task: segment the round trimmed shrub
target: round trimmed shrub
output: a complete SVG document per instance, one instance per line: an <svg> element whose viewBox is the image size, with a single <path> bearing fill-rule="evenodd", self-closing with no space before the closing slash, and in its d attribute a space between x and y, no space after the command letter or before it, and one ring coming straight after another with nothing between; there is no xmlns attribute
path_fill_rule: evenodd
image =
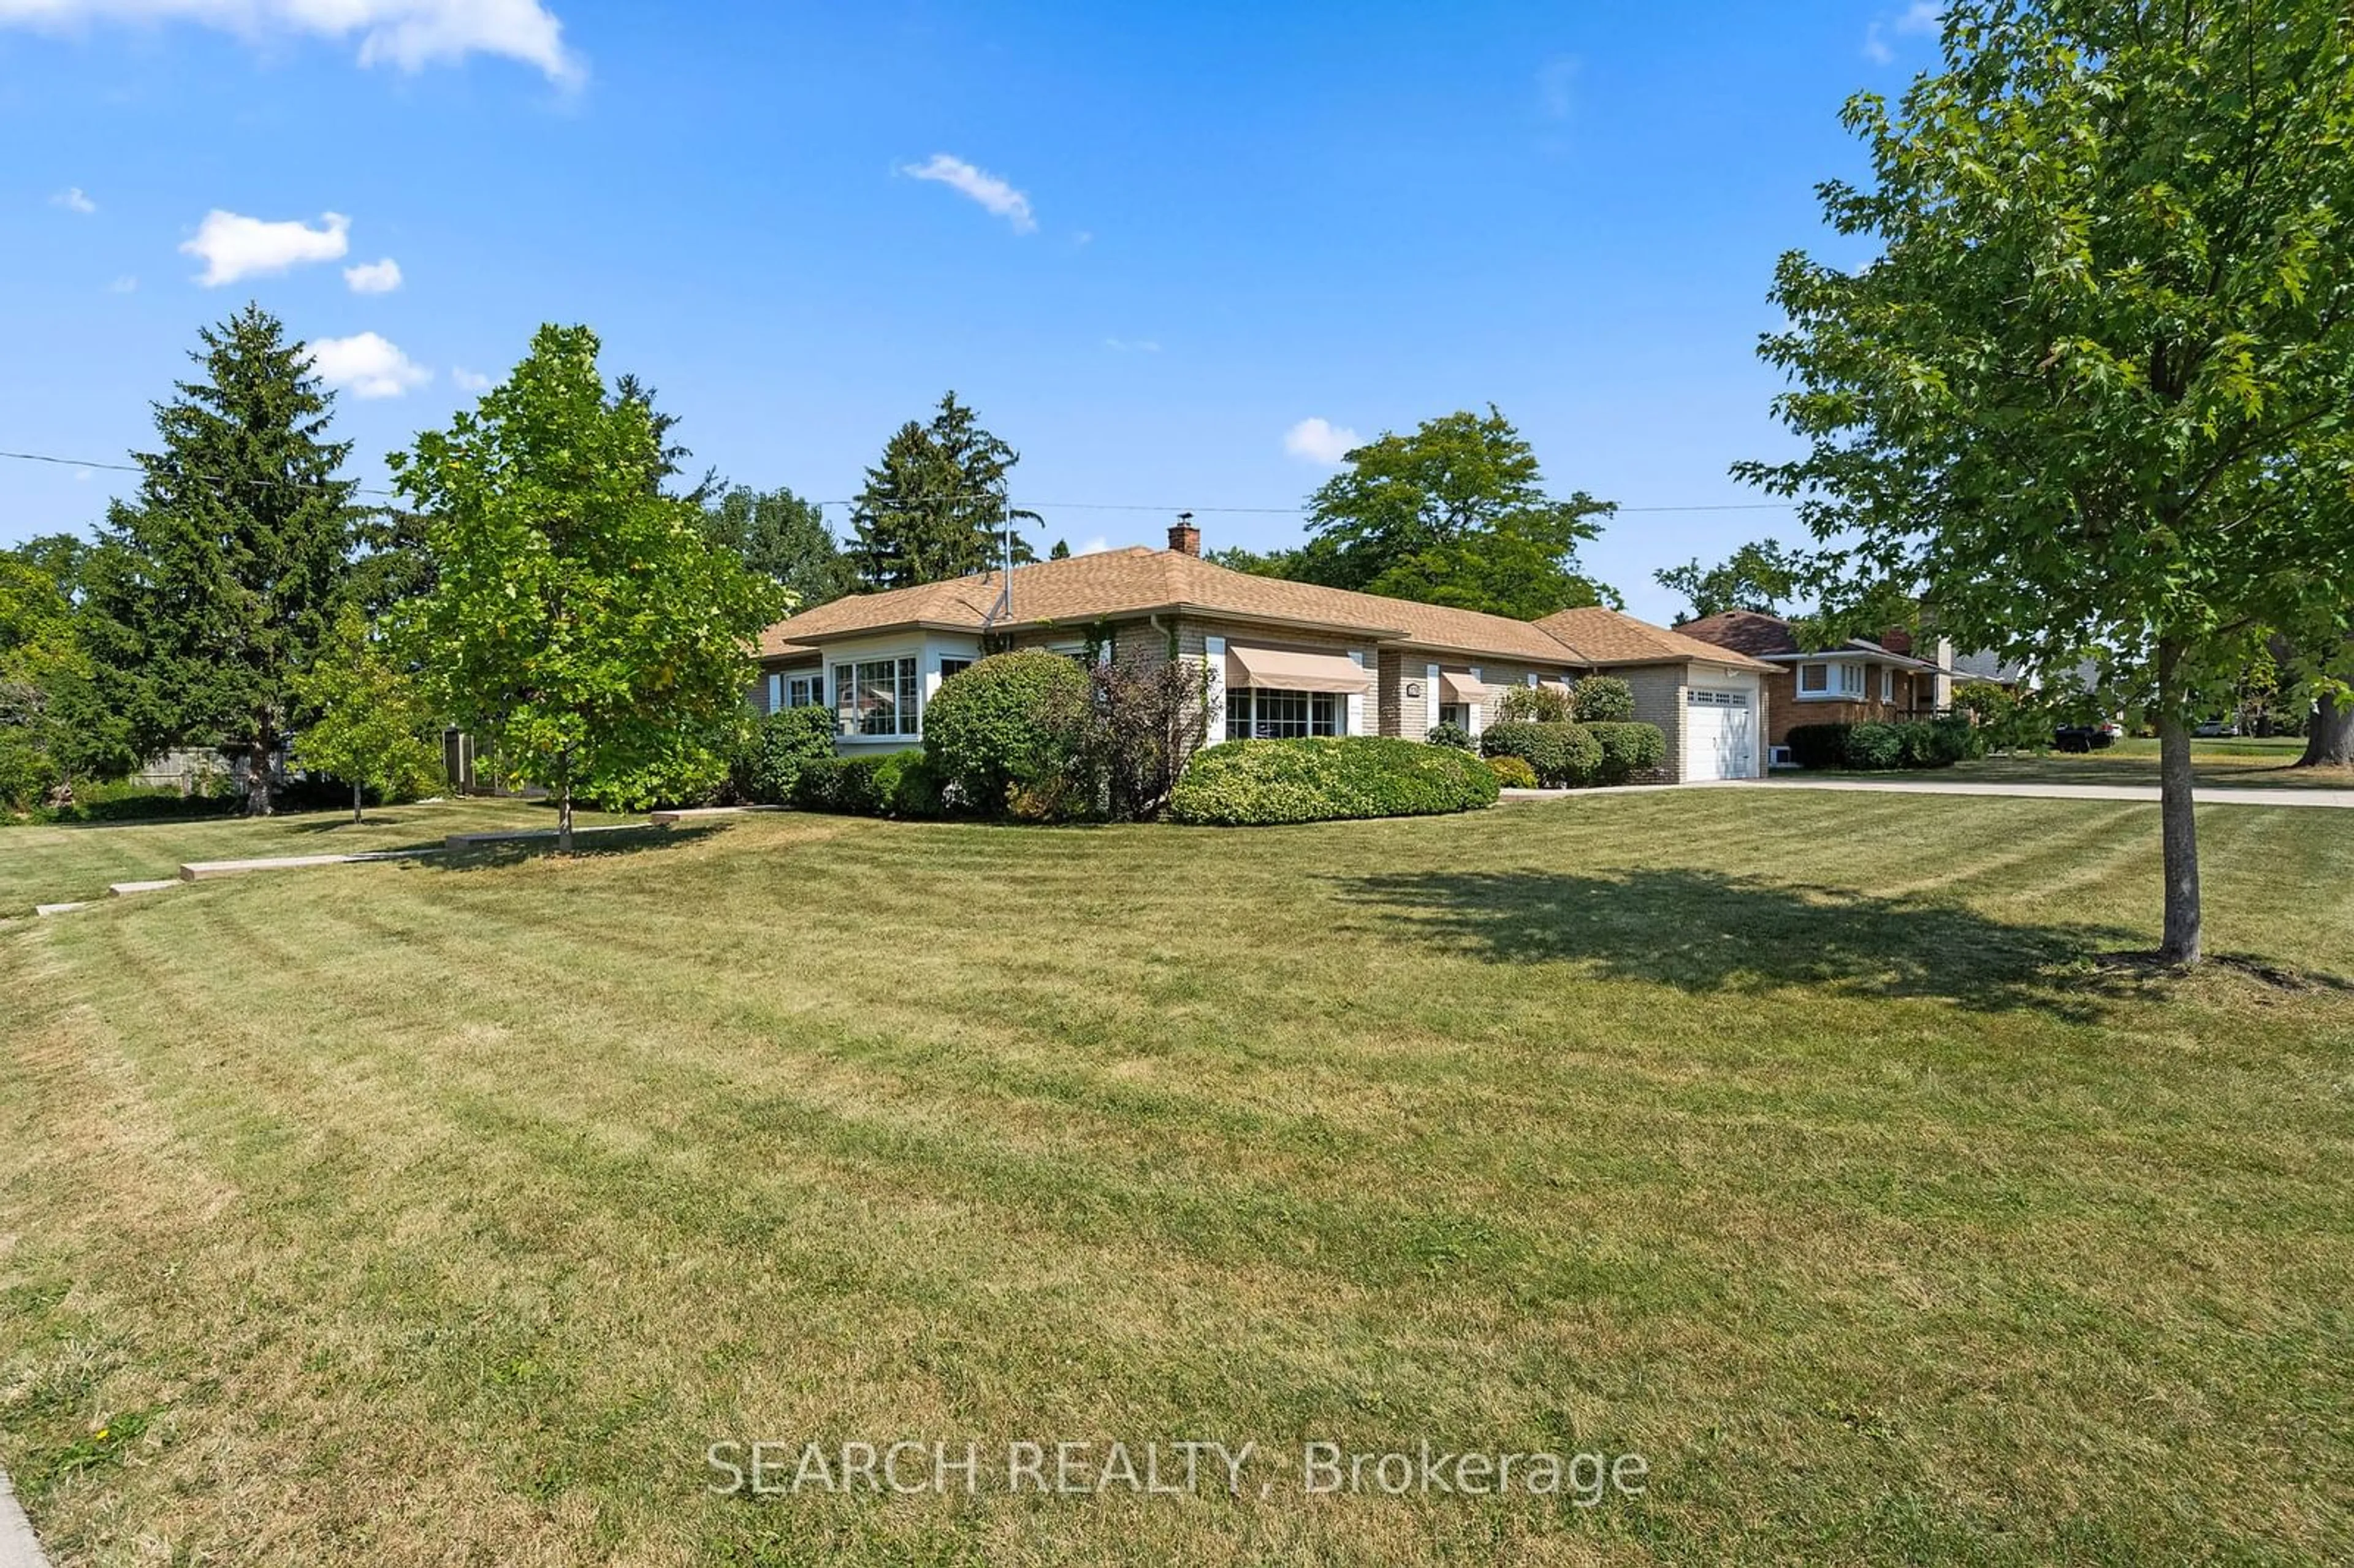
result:
<svg viewBox="0 0 2354 1568"><path fill-rule="evenodd" d="M1539 783L1536 773L1525 760L1514 756L1496 756L1486 758L1486 763L1501 788L1537 788Z"/></svg>
<svg viewBox="0 0 2354 1568"><path fill-rule="evenodd" d="M1631 687L1621 678L1596 675L1586 677L1576 683L1573 695L1574 718L1581 724L1631 722L1635 714Z"/></svg>
<svg viewBox="0 0 2354 1568"><path fill-rule="evenodd" d="M1392 737L1354 737L1232 741L1206 748L1194 756L1171 799L1170 818L1182 823L1236 826L1457 812L1486 807L1496 800L1500 788L1495 775L1482 760L1464 751Z"/></svg>
<svg viewBox="0 0 2354 1568"><path fill-rule="evenodd" d="M987 656L943 683L924 715L924 748L934 779L967 809L995 817L1020 804L1025 815L1062 815L1062 802L1087 792L1078 788L1090 685L1087 673L1069 656L1040 651L1025 651Z"/></svg>
<svg viewBox="0 0 2354 1568"><path fill-rule="evenodd" d="M1512 722L1489 727L1480 736L1482 750L1489 757L1517 757L1528 764L1546 788L1578 787L1593 783L1598 777L1603 759L1601 747L1583 726L1575 724L1529 723Z"/></svg>
<svg viewBox="0 0 2354 1568"><path fill-rule="evenodd" d="M1844 758L1848 767L1858 770L1875 771L1894 769L1903 766L1905 758L1905 737L1900 726L1876 722L1856 724L1847 732Z"/></svg>
<svg viewBox="0 0 2354 1568"><path fill-rule="evenodd" d="M1653 725L1636 723L1609 722L1590 724L1585 726L1601 750L1598 776L1603 784L1622 784L1636 774L1655 770L1664 764L1666 746L1663 732Z"/></svg>

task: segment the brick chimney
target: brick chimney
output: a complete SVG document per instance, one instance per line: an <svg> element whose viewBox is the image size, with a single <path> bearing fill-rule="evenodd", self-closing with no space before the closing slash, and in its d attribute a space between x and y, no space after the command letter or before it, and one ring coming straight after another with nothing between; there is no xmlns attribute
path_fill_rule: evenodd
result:
<svg viewBox="0 0 2354 1568"><path fill-rule="evenodd" d="M1177 522L1169 528L1169 550L1197 557L1201 555L1201 531L1193 524L1193 514L1189 512L1180 514Z"/></svg>

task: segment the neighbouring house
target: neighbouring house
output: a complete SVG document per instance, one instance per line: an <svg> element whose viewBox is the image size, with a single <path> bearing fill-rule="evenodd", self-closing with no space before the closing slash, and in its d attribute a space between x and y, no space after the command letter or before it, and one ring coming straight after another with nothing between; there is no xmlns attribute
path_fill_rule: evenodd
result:
<svg viewBox="0 0 2354 1568"><path fill-rule="evenodd" d="M1200 531L1180 522L1164 550L1133 547L1027 566L831 602L779 623L763 636L756 706L822 706L834 712L842 751L918 745L924 709L941 682L991 651L1038 648L1085 657L1183 658L1202 665L1215 714L1211 739L1364 735L1421 738L1444 721L1477 735L1494 720L1502 690L1606 673L1627 679L1636 694L1636 719L1659 726L1667 738L1666 775L1676 779L1754 778L1763 773L1767 663L1603 609L1570 610L1535 622L1244 574L1202 560Z"/></svg>
<svg viewBox="0 0 2354 1568"><path fill-rule="evenodd" d="M1678 629L1682 634L1723 650L1743 653L1768 666L1772 673L1766 678L1769 747L1783 747L1793 729L1805 725L1902 721L1930 718L1951 711L1955 684L1973 678L1955 662L1950 644L1941 641L1927 650L1935 657L1923 658L1908 633L1893 630L1880 641L1855 639L1827 649L1806 650L1787 620L1758 611L1733 610L1688 622Z"/></svg>

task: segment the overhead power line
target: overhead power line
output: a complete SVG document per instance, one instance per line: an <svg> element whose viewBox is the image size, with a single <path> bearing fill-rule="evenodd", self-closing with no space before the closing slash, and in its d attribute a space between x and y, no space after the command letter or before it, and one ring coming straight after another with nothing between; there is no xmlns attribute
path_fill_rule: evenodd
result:
<svg viewBox="0 0 2354 1568"><path fill-rule="evenodd" d="M1303 516L1309 510L1302 506L1227 506L1126 503L1080 503L1021 499L1019 508L1033 511L1140 513L1172 515L1184 512L1217 515ZM1617 506L1615 514L1697 514L1794 510L1797 503L1787 502L1738 503ZM80 460L52 454L0 450L0 458L97 471L146 473L143 465ZM280 485L300 488L323 488L315 482L239 475L225 476L186 471L179 476L193 482L215 484ZM935 500L1003 500L1002 493L994 491L931 498ZM353 484L349 493L393 498L400 493L386 489ZM810 504L854 509L859 503L848 500L823 500Z"/></svg>

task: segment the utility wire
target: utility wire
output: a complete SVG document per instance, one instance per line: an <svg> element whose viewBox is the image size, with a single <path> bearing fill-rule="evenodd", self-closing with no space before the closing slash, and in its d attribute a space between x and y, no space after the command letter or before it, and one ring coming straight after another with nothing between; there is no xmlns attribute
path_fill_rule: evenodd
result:
<svg viewBox="0 0 2354 1568"><path fill-rule="evenodd" d="M1182 513L1218 515L1304 516L1306 507L1268 507L1023 501L1022 508L1034 511L1140 513L1173 515ZM1787 501L1670 505L1617 506L1615 514L1697 514L1794 510L1797 504ZM142 465L85 461L49 454L0 450L0 458L92 471L144 474L148 471ZM187 472L178 476L189 481L215 484L239 483L256 486L282 485L299 488L324 488L315 482L249 476L223 476ZM934 501L1001 500L1001 492L991 491L929 498ZM399 492L355 484L348 487L351 493L397 498ZM809 504L854 509L858 502L825 499Z"/></svg>

